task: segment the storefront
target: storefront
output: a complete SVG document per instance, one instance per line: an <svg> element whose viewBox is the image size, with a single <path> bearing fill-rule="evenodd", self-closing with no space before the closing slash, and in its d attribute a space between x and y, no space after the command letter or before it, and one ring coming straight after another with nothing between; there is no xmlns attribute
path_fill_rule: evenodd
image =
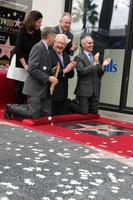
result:
<svg viewBox="0 0 133 200"><path fill-rule="evenodd" d="M94 52L100 52L101 58L100 56L101 63L103 58L110 57L111 61L110 65L106 67L106 72L103 78L101 88L100 105L101 109L119 112L124 112L133 114L133 58L132 52L133 40L133 1L127 0L109 0L111 1L103 0L78 0L68 1L66 0L66 11L71 12L73 19L72 30L74 34L76 39L79 41L81 35L85 32L90 33L94 39L95 45ZM70 3L68 7L68 2ZM71 9L69 8L71 4Z"/></svg>

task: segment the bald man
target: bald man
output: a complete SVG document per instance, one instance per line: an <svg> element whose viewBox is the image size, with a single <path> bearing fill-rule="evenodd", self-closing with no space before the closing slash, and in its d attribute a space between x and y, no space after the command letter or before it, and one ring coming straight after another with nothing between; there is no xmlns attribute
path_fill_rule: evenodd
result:
<svg viewBox="0 0 133 200"><path fill-rule="evenodd" d="M70 14L66 12L67 13L64 13L60 19L60 21L59 25L54 27L54 32L57 34L61 33L65 34L68 38L69 39L70 39L69 43L67 44L64 50L68 55L73 55L74 51L76 51L78 47L79 46L75 43L73 43L73 35L70 31L72 20L71 16Z"/></svg>
<svg viewBox="0 0 133 200"><path fill-rule="evenodd" d="M68 97L68 80L69 78L73 78L74 74L74 70L73 70L75 67L77 62L75 61L70 61L70 57L64 50L69 40L65 34L57 34L54 42L53 48L50 49L49 52L52 67L55 67L59 61L61 68L58 77L58 83L55 87L55 89L52 98L52 111L53 115L67 114L69 112L68 109L67 99Z"/></svg>

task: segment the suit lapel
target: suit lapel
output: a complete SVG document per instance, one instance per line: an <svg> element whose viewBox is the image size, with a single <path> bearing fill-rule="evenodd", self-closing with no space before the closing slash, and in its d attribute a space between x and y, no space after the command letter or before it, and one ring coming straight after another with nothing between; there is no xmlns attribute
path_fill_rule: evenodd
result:
<svg viewBox="0 0 133 200"><path fill-rule="evenodd" d="M67 57L65 52L63 52L64 65L65 68L68 64L69 62L69 57Z"/></svg>
<svg viewBox="0 0 133 200"><path fill-rule="evenodd" d="M83 55L82 53L84 63L87 65L91 64L90 61L85 53L83 51Z"/></svg>
<svg viewBox="0 0 133 200"><path fill-rule="evenodd" d="M58 25L56 28L56 33L60 33L60 29Z"/></svg>
<svg viewBox="0 0 133 200"><path fill-rule="evenodd" d="M44 54L46 57L46 59L48 67L52 66L51 65L51 62L48 50L45 45L43 41L41 41L44 49Z"/></svg>

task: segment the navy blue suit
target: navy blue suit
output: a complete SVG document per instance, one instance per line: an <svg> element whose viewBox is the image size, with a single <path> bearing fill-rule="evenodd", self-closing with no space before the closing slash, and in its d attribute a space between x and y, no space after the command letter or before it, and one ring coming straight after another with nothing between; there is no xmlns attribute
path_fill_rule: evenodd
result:
<svg viewBox="0 0 133 200"><path fill-rule="evenodd" d="M63 68L64 68L68 65L70 61L70 57L68 56L66 52L63 52L62 56L63 56L64 63L64 67L62 64L59 57L53 48L50 48L49 53L51 60L51 66L54 67L56 66L59 61L61 68L61 69L57 78L58 78L58 83L55 87L55 89L52 98L52 111L53 115L65 114L68 113L67 103L68 93L68 80L69 78L73 78L74 74L74 70L72 70L68 73L64 74L63 72Z"/></svg>

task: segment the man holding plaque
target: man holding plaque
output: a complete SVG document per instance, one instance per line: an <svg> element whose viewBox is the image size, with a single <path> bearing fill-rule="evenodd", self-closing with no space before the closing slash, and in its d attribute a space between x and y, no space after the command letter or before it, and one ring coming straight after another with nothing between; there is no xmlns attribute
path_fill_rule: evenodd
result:
<svg viewBox="0 0 133 200"><path fill-rule="evenodd" d="M57 34L54 42L53 48L50 48L49 52L51 63L53 70L55 70L54 67L60 65L60 70L58 74L58 84L55 86L52 97L52 114L55 115L67 114L68 112L68 100L67 102L68 94L68 80L69 78L73 78L74 74L74 70L73 70L75 67L77 62L75 61L70 61L70 57L64 50L66 46L69 41L68 37L64 34Z"/></svg>

